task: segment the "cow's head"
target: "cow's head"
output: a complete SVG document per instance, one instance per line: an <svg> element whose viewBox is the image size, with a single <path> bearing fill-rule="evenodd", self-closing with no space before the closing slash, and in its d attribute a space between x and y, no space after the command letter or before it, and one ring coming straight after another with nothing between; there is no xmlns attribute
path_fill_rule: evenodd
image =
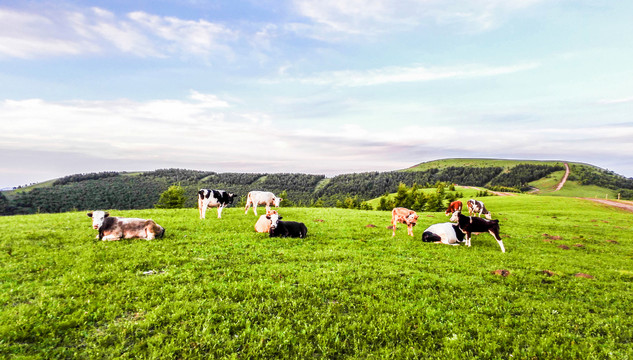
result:
<svg viewBox="0 0 633 360"><path fill-rule="evenodd" d="M284 199L278 197L274 197L273 199L273 203L275 207L279 207L280 206L280 202Z"/></svg>
<svg viewBox="0 0 633 360"><path fill-rule="evenodd" d="M109 212L99 211L93 211L95 212L90 212L86 215L92 218L92 227L95 229L99 229L102 225L104 221L105 218L109 216Z"/></svg>
<svg viewBox="0 0 633 360"><path fill-rule="evenodd" d="M451 222L458 222L459 220L459 216L460 212L458 211L454 211L450 219Z"/></svg>
<svg viewBox="0 0 633 360"><path fill-rule="evenodd" d="M414 226L418 223L417 222L419 216L416 212L412 211L406 218L406 223L411 225Z"/></svg>
<svg viewBox="0 0 633 360"><path fill-rule="evenodd" d="M231 193L227 193L228 195L228 203L232 203L234 198L238 195L237 194Z"/></svg>
<svg viewBox="0 0 633 360"><path fill-rule="evenodd" d="M271 210L271 214L268 214L267 212L266 218L271 221L271 229L275 229L277 226L278 221L283 218L275 211L274 210L274 214Z"/></svg>

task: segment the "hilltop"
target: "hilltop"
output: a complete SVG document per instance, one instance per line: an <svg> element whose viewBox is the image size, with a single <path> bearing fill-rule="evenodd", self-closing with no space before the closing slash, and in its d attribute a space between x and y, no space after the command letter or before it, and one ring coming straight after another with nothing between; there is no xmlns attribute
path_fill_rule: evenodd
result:
<svg viewBox="0 0 633 360"><path fill-rule="evenodd" d="M506 192L528 192L540 195L614 198L633 199L633 180L589 164L569 162L570 174L564 187L559 191L554 190L565 174L564 161L507 160L497 159L444 159L419 164L403 170L343 174L328 178L323 175L292 173L219 173L208 171L177 169L164 169L146 172L108 172L71 175L0 194L0 214L25 214L39 212L60 212L91 209L151 209L161 195L170 185L179 184L184 188L188 199L186 207L196 207L196 192L201 188L226 189L238 194L240 198L234 206L240 206L250 190L263 190L272 191L284 197L284 206L336 206L346 202L358 206L365 201L396 192L400 183L410 186L432 187L439 182L471 186Z"/></svg>

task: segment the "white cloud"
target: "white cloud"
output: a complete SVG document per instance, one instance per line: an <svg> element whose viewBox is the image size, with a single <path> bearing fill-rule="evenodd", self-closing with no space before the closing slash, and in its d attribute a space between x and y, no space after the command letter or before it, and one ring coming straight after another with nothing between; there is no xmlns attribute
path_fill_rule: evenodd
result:
<svg viewBox="0 0 633 360"><path fill-rule="evenodd" d="M82 9L73 11L58 10L37 14L0 8L0 57L30 58L104 53L112 50L137 56L152 57L183 56L202 56L206 58L213 56L229 57L233 56L229 44L237 40L238 33L222 25L202 20L194 21L153 15L142 12L133 12L122 17L101 8Z"/></svg>
<svg viewBox="0 0 633 360"><path fill-rule="evenodd" d="M537 62L515 65L494 67L478 65L469 65L458 67L426 67L422 66L402 67L389 67L364 71L335 71L322 73L312 77L292 78L290 80L306 84L323 85L330 85L344 87L352 87L380 85L394 83L421 82L452 78L459 79L493 76L501 75L530 70L540 66Z"/></svg>
<svg viewBox="0 0 633 360"><path fill-rule="evenodd" d="M349 1L329 0L293 0L294 7L299 14L308 18L318 25L318 29L313 27L301 27L303 31L309 30L313 36L323 39L331 38L331 34L348 35L373 35L388 32L397 32L406 31L423 24L440 25L446 25L455 24L461 28L473 31L482 31L495 27L513 13L536 4L553 0L518 0L514 1L496 0L404 0L400 1L386 0L353 0Z"/></svg>
<svg viewBox="0 0 633 360"><path fill-rule="evenodd" d="M612 104L616 104L629 103L633 102L633 96L629 97L620 98L606 99L602 99L597 102L600 104L606 104L604 105Z"/></svg>

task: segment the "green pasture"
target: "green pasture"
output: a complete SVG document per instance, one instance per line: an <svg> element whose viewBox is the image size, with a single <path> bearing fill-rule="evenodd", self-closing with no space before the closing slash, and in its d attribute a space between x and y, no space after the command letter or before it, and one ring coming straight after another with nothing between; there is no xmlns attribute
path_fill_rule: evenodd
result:
<svg viewBox="0 0 633 360"><path fill-rule="evenodd" d="M395 238L391 236L389 212L320 208L280 208L284 220L303 221L308 227L307 239L272 238L253 231L257 217L238 208L225 209L221 220L211 208L205 220L200 220L196 209L111 211L112 215L151 218L166 228L166 237L155 240L97 241L86 212L0 217L0 358L48 359L53 358L262 359L416 359L439 358L513 359L628 359L633 357L633 222L633 214L580 199L523 195L507 197L485 197L486 205L499 222L507 253L501 253L496 242L488 233L474 236L471 247L422 243L422 230L434 223L448 221L443 212L421 214L412 239L400 225ZM491 274L500 268L510 271L507 277ZM576 277L581 272L593 278Z"/></svg>
<svg viewBox="0 0 633 360"><path fill-rule="evenodd" d="M450 159L442 159L421 163L403 170L404 171L423 171L431 169L443 169L449 167L503 167L507 169L511 168L520 164L541 165L562 165L566 162L560 161L550 161L528 160L489 159L473 158L452 158Z"/></svg>

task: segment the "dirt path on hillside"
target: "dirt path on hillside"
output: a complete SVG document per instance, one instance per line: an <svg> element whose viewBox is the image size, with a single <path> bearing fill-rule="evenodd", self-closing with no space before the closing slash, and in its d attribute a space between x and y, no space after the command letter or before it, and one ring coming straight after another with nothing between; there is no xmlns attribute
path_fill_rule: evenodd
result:
<svg viewBox="0 0 633 360"><path fill-rule="evenodd" d="M554 191L559 191L564 185L567 180L568 177L570 172L570 169L567 163L564 164L566 170L564 175Z"/></svg>
<svg viewBox="0 0 633 360"><path fill-rule="evenodd" d="M629 201L619 200L620 201L604 199L588 198L579 198L581 199L588 200L606 205L619 208L628 211L633 212L633 201Z"/></svg>
<svg viewBox="0 0 633 360"><path fill-rule="evenodd" d="M487 190L488 192L498 196L516 196L517 194L509 192L499 192L488 190ZM464 188L473 189L478 191L482 191L482 189L476 187L468 186L463 186L455 184L457 185L455 186L460 186Z"/></svg>

